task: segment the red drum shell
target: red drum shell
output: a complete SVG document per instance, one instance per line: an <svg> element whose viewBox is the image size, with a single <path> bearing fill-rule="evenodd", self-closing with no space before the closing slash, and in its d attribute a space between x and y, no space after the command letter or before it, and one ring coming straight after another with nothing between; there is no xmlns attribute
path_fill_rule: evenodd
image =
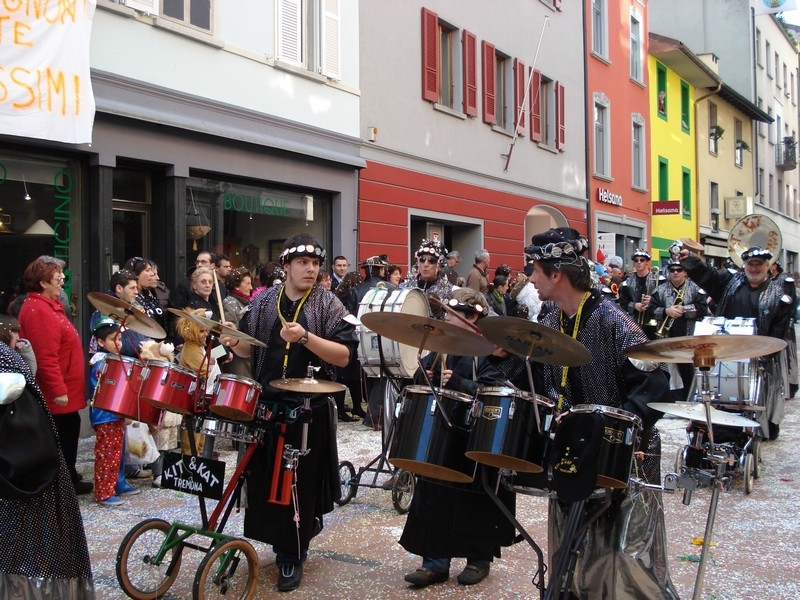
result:
<svg viewBox="0 0 800 600"><path fill-rule="evenodd" d="M140 391L140 397L155 406L162 409L183 414L195 414L195 392L197 385L197 374L190 370L168 362L148 360L142 373L143 380Z"/></svg>
<svg viewBox="0 0 800 600"><path fill-rule="evenodd" d="M110 354L104 358L104 363L99 369L98 382L93 395L92 403L94 408L101 409L121 417L133 419L151 425L156 425L160 424L163 413L161 409L139 399L139 392L142 381L141 377L143 368L142 363L134 358Z"/></svg>
<svg viewBox="0 0 800 600"><path fill-rule="evenodd" d="M262 390L262 385L251 379L233 374L224 374L219 376L214 388L209 407L210 411L224 418L237 421L251 421L254 417L258 400Z"/></svg>
<svg viewBox="0 0 800 600"><path fill-rule="evenodd" d="M392 439L388 460L393 465L418 475L458 483L471 483L474 478L476 463L465 456L474 398L465 394L448 390L436 390L441 395L439 399L453 426L448 427L429 387L414 385L403 389L403 399L397 422L397 428Z"/></svg>

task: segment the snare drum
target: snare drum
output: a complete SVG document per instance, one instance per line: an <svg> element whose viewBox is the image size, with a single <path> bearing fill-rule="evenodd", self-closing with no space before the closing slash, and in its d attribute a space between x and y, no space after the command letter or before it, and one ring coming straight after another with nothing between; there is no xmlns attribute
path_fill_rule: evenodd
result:
<svg viewBox="0 0 800 600"><path fill-rule="evenodd" d="M438 402L428 386L406 386L401 394L402 402L398 415L396 431L392 439L388 460L394 466L418 475L458 483L471 483L474 478L476 463L465 456L471 421L473 398L465 394L448 390L437 390ZM443 409L452 425L447 424L442 414Z"/></svg>
<svg viewBox="0 0 800 600"><path fill-rule="evenodd" d="M358 357L366 375L370 377L381 377L381 348L383 353L386 370L395 377L412 378L418 366L417 359L418 348L396 342L386 337L380 337L381 342L379 350L378 340L379 336L362 324L357 327L359 339ZM425 317L430 317L430 305L423 291L415 288L388 290L373 287L366 294L359 305L358 315L359 321L364 314L375 312L393 312ZM422 357L427 355L428 351L424 350Z"/></svg>
<svg viewBox="0 0 800 600"><path fill-rule="evenodd" d="M98 370L98 382L93 395L92 403L95 408L101 409L119 416L136 420L151 425L159 425L164 411L148 403L140 401L139 392L142 381L141 377L143 366L141 362L130 357L108 354Z"/></svg>
<svg viewBox="0 0 800 600"><path fill-rule="evenodd" d="M571 408L572 413L599 413L603 422L603 433L598 456L597 485L601 487L622 488L627 488L630 476L634 454L642 429L642 422L639 417L625 410L601 405L582 404Z"/></svg>
<svg viewBox="0 0 800 600"><path fill-rule="evenodd" d="M245 423L228 421L218 419L208 418L201 421L198 433L222 439L228 439L232 441L246 443L252 443L259 442L261 438L259 430Z"/></svg>
<svg viewBox="0 0 800 600"><path fill-rule="evenodd" d="M521 472L535 473L543 471L545 452L549 439L543 432L549 431L550 425L554 410L554 403L544 397L505 387L486 387L478 395L473 413L476 419L471 430L467 448L466 457L489 466ZM535 411L539 411L538 425Z"/></svg>
<svg viewBox="0 0 800 600"><path fill-rule="evenodd" d="M142 373L142 385L140 391L140 397L156 407L183 414L193 414L195 410L195 392L197 384L197 374L193 371L165 361L147 360Z"/></svg>
<svg viewBox="0 0 800 600"><path fill-rule="evenodd" d="M249 421L254 418L258 399L261 393L262 387L258 382L245 377L232 374L221 374L215 383L209 407L210 411L224 418L239 421Z"/></svg>

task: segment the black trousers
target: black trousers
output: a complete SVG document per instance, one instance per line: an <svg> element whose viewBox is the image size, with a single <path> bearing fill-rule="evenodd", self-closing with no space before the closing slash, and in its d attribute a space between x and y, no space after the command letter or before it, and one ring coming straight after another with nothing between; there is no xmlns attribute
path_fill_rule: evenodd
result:
<svg viewBox="0 0 800 600"><path fill-rule="evenodd" d="M69 413L59 414L53 415L56 428L58 433L59 443L64 458L71 478L74 483L78 481L78 474L76 468L77 457L81 423L79 411Z"/></svg>

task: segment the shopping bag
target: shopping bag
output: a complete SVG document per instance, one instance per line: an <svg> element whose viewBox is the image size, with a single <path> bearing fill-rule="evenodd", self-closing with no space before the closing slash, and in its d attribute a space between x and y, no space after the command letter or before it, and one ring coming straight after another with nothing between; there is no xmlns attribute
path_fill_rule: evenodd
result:
<svg viewBox="0 0 800 600"><path fill-rule="evenodd" d="M155 441L150 432L147 424L139 422L132 422L126 426L127 448L125 460L125 465L147 465L156 461L159 457L159 452Z"/></svg>

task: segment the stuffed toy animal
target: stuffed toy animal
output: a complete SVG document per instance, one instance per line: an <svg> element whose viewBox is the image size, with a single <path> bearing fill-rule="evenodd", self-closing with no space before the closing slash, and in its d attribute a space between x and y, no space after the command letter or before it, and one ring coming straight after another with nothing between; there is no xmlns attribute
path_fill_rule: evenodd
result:
<svg viewBox="0 0 800 600"><path fill-rule="evenodd" d="M160 342L149 339L141 342L140 345L140 356L143 361L152 360L166 361L171 363L175 361L174 354L174 345L166 342Z"/></svg>

